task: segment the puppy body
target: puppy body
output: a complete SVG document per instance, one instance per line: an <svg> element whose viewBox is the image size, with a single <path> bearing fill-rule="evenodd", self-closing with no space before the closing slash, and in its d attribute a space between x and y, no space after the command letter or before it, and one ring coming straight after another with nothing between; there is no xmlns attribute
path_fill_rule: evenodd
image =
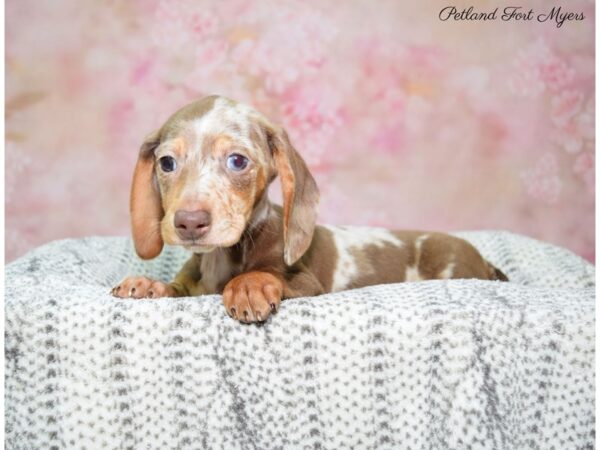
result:
<svg viewBox="0 0 600 450"><path fill-rule="evenodd" d="M222 293L227 313L244 322L263 321L278 308L282 298L315 295L376 284L432 279L473 278L492 280L508 280L504 274L484 260L476 249L464 240L441 233L413 231L391 231L379 228L319 226L315 224L319 194L315 181L284 131L253 109L214 95L189 105L173 115L160 130L150 135L142 145L134 176L131 197L132 230L137 252L143 258L153 258L161 252L164 242L184 246L194 253L172 283L167 284L142 277L129 277L113 290L115 296L138 298ZM282 207L271 204L267 197L267 186L278 174L281 180L284 203Z"/></svg>
<svg viewBox="0 0 600 450"><path fill-rule="evenodd" d="M505 280L500 271L484 260L476 249L465 240L442 233L415 231L390 231L382 228L360 227L316 226L311 244L306 253L292 266L283 264L283 242L281 238L282 210L277 205L271 205L268 215L234 246L207 254L195 254L173 283L180 295L221 294L229 280L242 273L261 270L276 274L284 281L283 298L309 296L378 284L434 279L473 278L496 280Z"/></svg>

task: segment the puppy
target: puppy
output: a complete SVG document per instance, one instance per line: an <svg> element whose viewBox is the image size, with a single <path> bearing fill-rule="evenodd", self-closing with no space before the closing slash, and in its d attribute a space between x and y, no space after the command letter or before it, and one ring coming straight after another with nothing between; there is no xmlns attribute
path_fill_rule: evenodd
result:
<svg viewBox="0 0 600 450"><path fill-rule="evenodd" d="M377 284L434 279L469 278L507 281L507 277L484 259L474 247L464 240L441 233L414 231L390 231L378 228L319 226L315 224L319 194L316 183L303 160L292 145L286 133L254 109L219 96L210 96L185 106L170 117L162 127L148 136L141 146L133 177L130 202L132 233L137 255L146 260L160 255L164 243L185 246L193 255L170 284L141 277L128 277L112 290L113 295L122 298L146 298L192 296L222 293L226 311L232 317L245 323L264 321L279 309L281 299L315 295ZM280 177L283 195L283 208L270 203L267 196L268 186L276 176Z"/></svg>

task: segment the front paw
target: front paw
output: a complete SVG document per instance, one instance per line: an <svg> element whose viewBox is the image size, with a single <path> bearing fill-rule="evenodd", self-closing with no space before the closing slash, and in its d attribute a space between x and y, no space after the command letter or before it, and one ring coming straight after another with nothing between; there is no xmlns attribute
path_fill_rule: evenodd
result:
<svg viewBox="0 0 600 450"><path fill-rule="evenodd" d="M169 285L160 281L156 281L145 277L128 277L111 290L111 294L116 297L123 298L132 298L136 299L149 298L170 297L174 297L177 295L175 290Z"/></svg>
<svg viewBox="0 0 600 450"><path fill-rule="evenodd" d="M227 312L231 317L245 323L259 322L267 320L270 314L276 312L281 301L283 289L283 284L279 279L270 273L269 272L250 272L239 275L227 283L223 292L223 301Z"/></svg>

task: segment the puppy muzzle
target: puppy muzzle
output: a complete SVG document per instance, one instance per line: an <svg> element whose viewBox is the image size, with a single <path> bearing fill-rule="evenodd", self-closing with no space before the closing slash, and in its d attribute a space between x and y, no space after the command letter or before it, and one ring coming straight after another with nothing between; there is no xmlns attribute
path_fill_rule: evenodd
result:
<svg viewBox="0 0 600 450"><path fill-rule="evenodd" d="M206 235L210 227L211 221L211 216L209 212L205 210L188 211L186 210L176 210L174 217L174 225L177 235L184 241L196 241Z"/></svg>

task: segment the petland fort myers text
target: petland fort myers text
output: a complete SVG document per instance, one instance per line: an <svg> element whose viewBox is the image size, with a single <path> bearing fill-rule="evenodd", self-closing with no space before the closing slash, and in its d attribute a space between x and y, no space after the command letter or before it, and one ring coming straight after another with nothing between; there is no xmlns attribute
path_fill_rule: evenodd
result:
<svg viewBox="0 0 600 450"><path fill-rule="evenodd" d="M454 6L448 6L441 9L439 16L440 21L454 20L455 21L494 21L499 19L506 22L512 21L527 22L532 21L554 23L558 29L570 21L581 21L585 19L583 12L573 12L561 9L563 7L552 7L550 10L537 12L532 9L527 9L517 6L512 6L504 7L501 11L499 7L489 11L477 11L473 6L463 9L459 9Z"/></svg>

